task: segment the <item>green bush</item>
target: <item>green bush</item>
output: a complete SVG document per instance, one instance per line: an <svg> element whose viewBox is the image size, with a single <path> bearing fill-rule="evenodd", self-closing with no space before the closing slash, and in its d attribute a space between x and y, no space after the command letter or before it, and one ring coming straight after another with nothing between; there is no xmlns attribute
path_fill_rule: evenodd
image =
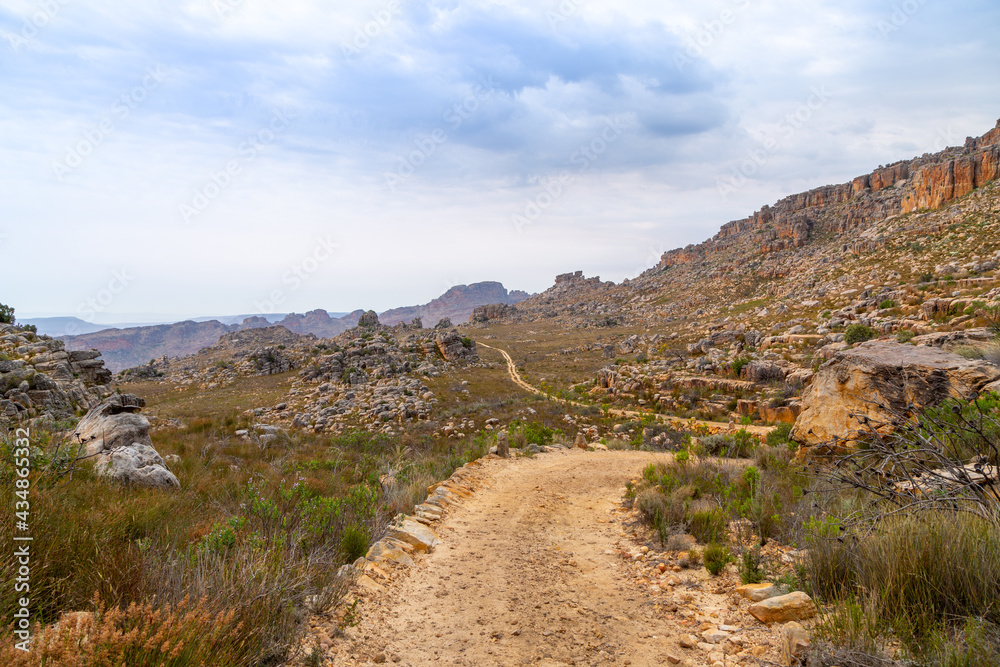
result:
<svg viewBox="0 0 1000 667"><path fill-rule="evenodd" d="M888 299L883 301L879 304L879 308L884 310L889 309L896 308L897 304L894 300Z"/></svg>
<svg viewBox="0 0 1000 667"><path fill-rule="evenodd" d="M785 447L796 444L789 438L794 424L784 423L780 423L766 436L766 444L770 447L778 448L779 447Z"/></svg>
<svg viewBox="0 0 1000 667"><path fill-rule="evenodd" d="M11 307L0 303L0 324L14 324L15 320L14 315L15 310Z"/></svg>
<svg viewBox="0 0 1000 667"><path fill-rule="evenodd" d="M721 509L715 508L708 510L691 512L689 519L689 532L700 542L706 544L725 542L728 538L728 521Z"/></svg>
<svg viewBox="0 0 1000 667"><path fill-rule="evenodd" d="M899 639L919 664L945 664L929 658L935 653L963 648L956 640L941 642L942 637L953 636L963 619L984 624L994 635L976 654L993 655L1000 649L997 632L1000 627L1000 611L995 602L1000 592L1000 531L991 523L967 514L946 513L904 518L887 523L877 532L860 540L846 539L842 541L818 538L811 543L808 573L810 586L825 602L834 604L834 621L847 616L853 607L865 610L862 628L826 623L825 633L831 640L849 643L856 640L853 634L864 633L870 636ZM997 664L975 661L950 664Z"/></svg>
<svg viewBox="0 0 1000 667"><path fill-rule="evenodd" d="M910 330L900 331L897 335L897 342L904 344L908 343L915 337L915 333Z"/></svg>
<svg viewBox="0 0 1000 667"><path fill-rule="evenodd" d="M705 455L712 456L734 458L744 458L752 455L757 449L758 441L752 434L745 429L741 429L732 435L718 434L705 437L700 439L701 447Z"/></svg>
<svg viewBox="0 0 1000 667"><path fill-rule="evenodd" d="M751 360L745 357L739 357L732 362L731 367L732 372L735 378L740 378L742 369L748 365Z"/></svg>
<svg viewBox="0 0 1000 667"><path fill-rule="evenodd" d="M847 327L844 334L844 342L852 345L870 340L876 337L877 333L871 327L857 323Z"/></svg>
<svg viewBox="0 0 1000 667"><path fill-rule="evenodd" d="M538 422L531 422L522 427L526 443L541 446L548 446L552 444L554 437L554 430L549 428Z"/></svg>
<svg viewBox="0 0 1000 667"><path fill-rule="evenodd" d="M756 584L761 583L765 580L766 574L763 564L763 558L759 550L747 549L743 554L738 564L738 568L741 580L743 584Z"/></svg>
<svg viewBox="0 0 1000 667"><path fill-rule="evenodd" d="M369 546L369 540L367 532L363 527L356 524L352 524L344 529L340 538L340 549L344 559L347 563L351 563L363 556L367 553Z"/></svg>
<svg viewBox="0 0 1000 667"><path fill-rule="evenodd" d="M704 549L703 554L704 565L712 576L717 576L723 571L727 564L733 561L729 548L727 546L712 542Z"/></svg>

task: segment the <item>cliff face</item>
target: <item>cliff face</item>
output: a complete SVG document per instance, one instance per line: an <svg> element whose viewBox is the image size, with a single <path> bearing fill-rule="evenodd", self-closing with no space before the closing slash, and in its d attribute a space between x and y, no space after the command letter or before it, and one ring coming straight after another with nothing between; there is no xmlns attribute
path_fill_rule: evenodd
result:
<svg viewBox="0 0 1000 667"><path fill-rule="evenodd" d="M1000 177L1000 119L996 127L979 138L968 138L964 146L883 167L845 184L826 186L784 198L771 207L766 206L748 218L727 223L714 238L701 244L667 252L661 257L660 268L703 261L706 256L739 242L755 244L764 254L804 246L813 234L820 231L844 234L863 229L897 215L928 209L936 209Z"/></svg>

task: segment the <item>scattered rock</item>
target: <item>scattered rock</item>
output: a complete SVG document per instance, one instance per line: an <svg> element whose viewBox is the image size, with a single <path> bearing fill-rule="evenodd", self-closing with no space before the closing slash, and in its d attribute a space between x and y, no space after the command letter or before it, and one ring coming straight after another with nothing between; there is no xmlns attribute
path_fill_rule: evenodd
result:
<svg viewBox="0 0 1000 667"><path fill-rule="evenodd" d="M807 630L799 623L792 621L783 626L781 632L781 648L783 664L790 667L794 667L805 664L806 659L810 645L810 636Z"/></svg>
<svg viewBox="0 0 1000 667"><path fill-rule="evenodd" d="M748 612L755 618L765 624L782 623L790 621L806 620L815 616L817 612L815 604L811 598L804 592L794 592L786 595L773 597L754 604L749 607Z"/></svg>

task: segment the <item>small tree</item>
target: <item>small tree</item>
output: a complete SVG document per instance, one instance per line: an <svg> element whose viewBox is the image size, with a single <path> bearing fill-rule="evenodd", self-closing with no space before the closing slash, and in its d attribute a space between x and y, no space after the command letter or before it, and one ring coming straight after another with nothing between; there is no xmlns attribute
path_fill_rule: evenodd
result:
<svg viewBox="0 0 1000 667"><path fill-rule="evenodd" d="M14 308L0 303L0 323L5 324L14 324L15 320L14 315Z"/></svg>
<svg viewBox="0 0 1000 667"><path fill-rule="evenodd" d="M870 327L862 324L851 324L845 331L845 335L844 342L852 345L870 340L877 335L876 331Z"/></svg>

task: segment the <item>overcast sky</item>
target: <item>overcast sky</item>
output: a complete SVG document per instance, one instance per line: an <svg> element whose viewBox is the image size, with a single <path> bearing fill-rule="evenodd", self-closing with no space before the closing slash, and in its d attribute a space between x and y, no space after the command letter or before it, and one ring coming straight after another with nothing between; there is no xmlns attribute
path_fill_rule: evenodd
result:
<svg viewBox="0 0 1000 667"><path fill-rule="evenodd" d="M427 302L453 285L496 279L509 288L541 292L561 272L576 270L620 282L653 265L662 251L707 239L723 224L795 192L852 178L882 164L957 144L992 127L1000 114L1000 5L993 0L725 0L697 2L665 0L357 0L347 3L295 0L226 0L103 2L80 0L0 0L0 300L23 314L67 314L107 322L142 313L184 316L390 307Z"/></svg>

